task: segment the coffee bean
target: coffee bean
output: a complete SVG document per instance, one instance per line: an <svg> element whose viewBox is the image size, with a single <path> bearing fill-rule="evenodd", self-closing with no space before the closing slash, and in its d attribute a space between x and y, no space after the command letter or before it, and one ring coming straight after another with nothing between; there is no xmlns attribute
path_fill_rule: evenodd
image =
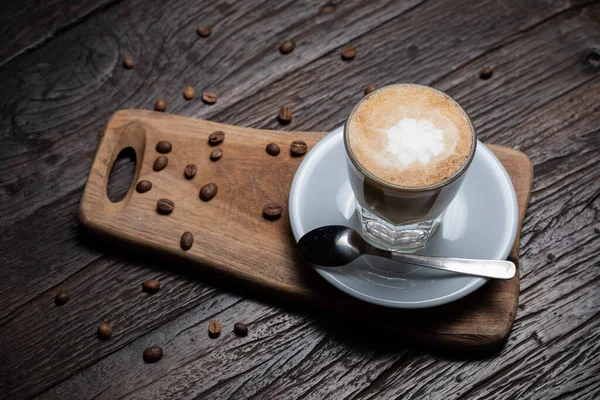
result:
<svg viewBox="0 0 600 400"><path fill-rule="evenodd" d="M300 156L304 155L307 151L307 144L303 141L295 141L293 142L292 142L290 151L292 156Z"/></svg>
<svg viewBox="0 0 600 400"><path fill-rule="evenodd" d="M215 338L219 336L221 331L221 325L218 321L214 320L213 320L209 323L208 328L209 335L211 338Z"/></svg>
<svg viewBox="0 0 600 400"><path fill-rule="evenodd" d="M153 170L156 171L160 171L164 169L167 166L168 162L168 157L164 156L160 156L156 158L154 163L153 166Z"/></svg>
<svg viewBox="0 0 600 400"><path fill-rule="evenodd" d="M321 12L325 14L327 14L335 11L337 5L329 3L327 4L326 4L321 8Z"/></svg>
<svg viewBox="0 0 600 400"><path fill-rule="evenodd" d="M204 201L208 201L215 197L218 191L218 186L214 183L209 183L201 188L199 195L200 199Z"/></svg>
<svg viewBox="0 0 600 400"><path fill-rule="evenodd" d="M182 249L187 251L188 250L192 247L194 239L193 236L194 235L190 232L184 232L182 236L181 235L180 245Z"/></svg>
<svg viewBox="0 0 600 400"><path fill-rule="evenodd" d="M356 56L357 52L355 47L351 45L347 45L342 48L342 53L341 51L342 57L343 59L348 60L352 59Z"/></svg>
<svg viewBox="0 0 600 400"><path fill-rule="evenodd" d="M158 111L163 112L166 110L167 106L167 104L165 100L161 98L159 98L156 102L154 106L155 111Z"/></svg>
<svg viewBox="0 0 600 400"><path fill-rule="evenodd" d="M97 334L100 339L105 340L111 337L112 335L112 327L107 323L103 323L99 325L97 330Z"/></svg>
<svg viewBox="0 0 600 400"><path fill-rule="evenodd" d="M130 57L125 57L123 60L123 64L124 68L129 69L133 69L135 66L134 60Z"/></svg>
<svg viewBox="0 0 600 400"><path fill-rule="evenodd" d="M169 199L163 198L162 198L157 201L157 213L165 215L170 214L173 210L175 205L174 202Z"/></svg>
<svg viewBox="0 0 600 400"><path fill-rule="evenodd" d="M285 106L281 106L278 115L279 120L283 123L289 123L292 119L292 109L289 107Z"/></svg>
<svg viewBox="0 0 600 400"><path fill-rule="evenodd" d="M208 141L210 145L217 145L223 142L225 135L225 133L221 131L215 131L209 135L209 137Z"/></svg>
<svg viewBox="0 0 600 400"><path fill-rule="evenodd" d="M197 28L197 32L199 36L204 37L206 37L210 36L212 32L212 28L208 26L198 26Z"/></svg>
<svg viewBox="0 0 600 400"><path fill-rule="evenodd" d="M195 96L195 91L193 87L189 86L184 89L183 95L186 100L192 100Z"/></svg>
<svg viewBox="0 0 600 400"><path fill-rule="evenodd" d="M208 104L213 104L217 102L217 96L215 93L209 92L203 92L202 97L203 101Z"/></svg>
<svg viewBox="0 0 600 400"><path fill-rule="evenodd" d="M375 85L368 85L364 90L364 94L366 95L376 90L377 88L377 86Z"/></svg>
<svg viewBox="0 0 600 400"><path fill-rule="evenodd" d="M490 79L492 77L493 73L493 72L492 68L488 67L484 67L480 72L480 78L484 80Z"/></svg>
<svg viewBox="0 0 600 400"><path fill-rule="evenodd" d="M223 154L223 150L220 148L216 148L218 149L214 149L210 154L210 158L212 161L216 161L220 159L221 158Z"/></svg>
<svg viewBox="0 0 600 400"><path fill-rule="evenodd" d="M280 153L280 149L278 145L274 143L267 144L266 151L269 155L276 156Z"/></svg>
<svg viewBox="0 0 600 400"><path fill-rule="evenodd" d="M145 193L151 190L152 186L152 184L151 182L146 180L141 180L143 181L139 181L136 186L136 191L139 193Z"/></svg>
<svg viewBox="0 0 600 400"><path fill-rule="evenodd" d="M244 323L238 322L234 324L234 333L238 336L244 337L247 336L248 332L248 328L247 327Z"/></svg>
<svg viewBox="0 0 600 400"><path fill-rule="evenodd" d="M184 172L184 176L188 179L192 179L194 178L196 174L198 169L196 165L194 164L189 164L185 167Z"/></svg>
<svg viewBox="0 0 600 400"><path fill-rule="evenodd" d="M160 283L158 280L154 279L148 279L150 280L145 280L142 285L142 288L144 292L151 293L155 293L159 291L161 287Z"/></svg>
<svg viewBox="0 0 600 400"><path fill-rule="evenodd" d="M290 39L283 42L282 42L279 48L280 52L283 54L288 54L292 52L295 48L295 41L292 39Z"/></svg>
<svg viewBox="0 0 600 400"><path fill-rule="evenodd" d="M158 361L162 358L163 354L163 351L161 347L157 346L152 346L147 348L146 348L143 353L143 358L145 362L150 363L154 363Z"/></svg>
<svg viewBox="0 0 600 400"><path fill-rule="evenodd" d="M70 296L69 293L63 290L60 290L55 296L55 304L58 305L63 305L70 300Z"/></svg>
<svg viewBox="0 0 600 400"><path fill-rule="evenodd" d="M168 141L159 141L156 146L156 151L160 153L166 154L172 151L172 144Z"/></svg>
<svg viewBox="0 0 600 400"><path fill-rule="evenodd" d="M282 206L277 203L270 203L263 207L263 215L266 219L273 220L280 218L281 215L283 210Z"/></svg>

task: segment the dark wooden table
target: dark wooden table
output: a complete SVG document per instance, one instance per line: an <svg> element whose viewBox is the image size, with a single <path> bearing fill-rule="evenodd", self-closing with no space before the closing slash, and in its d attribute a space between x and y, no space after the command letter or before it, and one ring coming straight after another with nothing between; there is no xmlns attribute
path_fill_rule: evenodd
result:
<svg viewBox="0 0 600 400"><path fill-rule="evenodd" d="M252 2L105 0L8 0L1 9L0 95L0 398L115 399L125 398L400 399L596 399L600 398L600 4L596 1L553 0L344 1L323 9L325 2L291 1ZM511 337L502 349L486 355L446 354L399 340L379 340L380 333L356 326L356 331L314 312L192 273L178 266L119 251L82 235L76 213L101 132L112 112L127 108L151 109L157 97L167 99L167 112L250 127L287 130L328 131L341 124L368 84L384 85L399 82L413 82L434 86L454 96L470 113L482 141L519 148L534 161L533 195L523 229L520 304ZM207 337L207 323L218 318L227 328L240 319L248 323L252 333L245 340L234 337L228 328L217 341ZM209 107L199 99L184 101L182 91L188 85L218 93L218 103ZM166 355L157 364L144 364L142 350L153 343L162 346ZM159 278L164 288L152 297L140 291L142 280ZM282 103L294 108L292 124L282 126L275 117ZM106 320L113 324L114 336L106 342L96 338L96 327ZM354 43L359 53L351 62L340 59L341 47ZM64 306L55 306L53 297L59 289L69 290L72 299ZM277 51L280 42L294 37L298 46L287 56ZM115 183L124 183L130 163L123 162L116 168ZM196 34L196 25L212 25L213 35L203 39ZM125 70L120 62L129 55L137 62L134 70ZM478 72L488 65L494 76L484 81Z"/></svg>

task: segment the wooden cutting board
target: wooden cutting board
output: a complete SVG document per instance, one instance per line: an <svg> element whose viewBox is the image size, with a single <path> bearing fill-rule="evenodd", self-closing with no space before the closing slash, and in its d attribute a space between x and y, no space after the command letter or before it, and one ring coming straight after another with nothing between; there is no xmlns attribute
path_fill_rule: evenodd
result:
<svg viewBox="0 0 600 400"><path fill-rule="evenodd" d="M501 345L509 334L517 309L519 290L519 276L509 281L491 281L471 295L453 303L429 309L401 310L380 307L362 302L344 294L328 284L298 257L287 214L288 194L294 174L303 157L292 157L289 152L291 141L304 140L311 149L326 133L269 131L245 128L144 110L124 110L116 113L108 123L98 149L80 205L79 215L81 223L92 232L113 239L130 248L153 251L211 273L219 279L232 279L269 296L277 296L362 320L379 327L437 346L482 349ZM519 151L499 146L489 145L509 173L516 191L519 205L519 225L523 220L532 184L532 166L526 155ZM136 152L137 164L132 186L121 202L113 203L107 197L107 183L112 166L120 151L131 146ZM159 140L169 140L173 146L167 168L156 173L152 168L155 158L160 155L155 148ZM209 134L218 130L225 132L225 141L220 145L224 153L222 158L214 163L208 156L214 148L207 141ZM271 201L284 205L284 214L278 221L267 221L262 216L262 207ZM218 195L209 202L199 200L199 189L210 181L218 184ZM156 213L156 203L159 198L169 198L176 204L170 216ZM195 239L193 247L187 251L180 249L180 237L185 230L192 232ZM182 172L188 163L197 164L198 172L194 179L188 181ZM135 191L135 184L144 179L153 183L151 191L142 194ZM275 157L268 155L264 148L273 141L281 147L281 153ZM509 257L518 264L520 225L518 234Z"/></svg>

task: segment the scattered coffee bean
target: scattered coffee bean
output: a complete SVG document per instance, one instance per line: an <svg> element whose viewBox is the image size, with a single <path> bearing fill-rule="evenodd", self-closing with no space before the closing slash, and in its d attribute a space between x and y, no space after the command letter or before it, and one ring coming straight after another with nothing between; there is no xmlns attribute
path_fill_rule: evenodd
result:
<svg viewBox="0 0 600 400"><path fill-rule="evenodd" d="M342 57L343 59L348 60L355 58L357 52L355 47L351 45L347 45L342 48L342 53L341 51Z"/></svg>
<svg viewBox="0 0 600 400"><path fill-rule="evenodd" d="M143 181L139 181L136 186L136 191L139 193L145 193L151 190L152 186L152 184L150 181L146 180L141 180Z"/></svg>
<svg viewBox="0 0 600 400"><path fill-rule="evenodd" d="M155 279L148 279L150 280L145 280L142 285L142 288L144 292L151 293L155 293L159 291L161 286L159 281Z"/></svg>
<svg viewBox="0 0 600 400"><path fill-rule="evenodd" d="M278 145L274 143L267 144L266 151L269 155L276 156L280 153L280 149Z"/></svg>
<svg viewBox="0 0 600 400"><path fill-rule="evenodd" d="M156 151L163 154L167 154L167 153L171 152L172 148L172 144L168 141L159 141L156 146Z"/></svg>
<svg viewBox="0 0 600 400"><path fill-rule="evenodd" d="M336 7L336 5L331 3L327 3L329 4L325 4L321 9L321 12L325 14L331 13L335 11Z"/></svg>
<svg viewBox="0 0 600 400"><path fill-rule="evenodd" d="M196 174L198 169L196 165L194 164L189 164L185 167L184 172L184 176L188 179L192 179L194 178Z"/></svg>
<svg viewBox="0 0 600 400"><path fill-rule="evenodd" d="M280 218L281 215L283 210L282 206L277 203L270 203L263 207L263 215L266 219L273 220Z"/></svg>
<svg viewBox="0 0 600 400"><path fill-rule="evenodd" d="M192 247L194 239L193 236L194 235L190 232L184 232L182 236L181 235L180 245L182 249L187 251L188 250Z"/></svg>
<svg viewBox="0 0 600 400"><path fill-rule="evenodd" d="M480 78L484 80L490 79L492 77L493 73L493 72L492 68L488 67L484 67L480 72Z"/></svg>
<svg viewBox="0 0 600 400"><path fill-rule="evenodd" d="M218 191L218 186L214 183L209 183L201 188L199 195L200 199L204 201L208 201L215 197Z"/></svg>
<svg viewBox="0 0 600 400"><path fill-rule="evenodd" d="M238 322L234 324L234 333L238 336L244 337L247 336L248 332L248 328L247 327L244 323Z"/></svg>
<svg viewBox="0 0 600 400"><path fill-rule="evenodd" d="M157 346L152 346L147 348L146 348L143 353L143 358L145 362L150 363L154 363L158 361L162 358L163 354L163 351L161 347Z"/></svg>
<svg viewBox="0 0 600 400"><path fill-rule="evenodd" d="M208 141L210 145L217 145L223 142L225 135L225 133L221 131L215 131L209 135L209 137Z"/></svg>
<svg viewBox="0 0 600 400"><path fill-rule="evenodd" d="M58 305L63 305L70 300L70 296L69 293L63 290L60 290L55 296L55 304Z"/></svg>
<svg viewBox="0 0 600 400"><path fill-rule="evenodd" d="M105 340L111 337L112 335L112 327L107 323L103 323L99 325L97 330L97 334L100 339Z"/></svg>
<svg viewBox="0 0 600 400"><path fill-rule="evenodd" d="M186 100L192 100L195 96L195 91L193 87L189 86L184 89L183 95Z"/></svg>
<svg viewBox="0 0 600 400"><path fill-rule="evenodd" d="M292 142L290 151L292 156L300 156L304 155L307 151L307 144L303 141L295 141L293 142Z"/></svg>
<svg viewBox="0 0 600 400"><path fill-rule="evenodd" d="M167 104L165 100L161 98L159 98L156 102L154 106L155 111L158 111L163 112L166 110L167 106Z"/></svg>
<svg viewBox="0 0 600 400"><path fill-rule="evenodd" d="M198 26L197 28L197 32L199 36L204 37L206 37L210 36L212 32L212 28L208 26Z"/></svg>
<svg viewBox="0 0 600 400"><path fill-rule="evenodd" d="M551 261L555 259L557 257L554 254L550 253L547 254L547 259Z"/></svg>
<svg viewBox="0 0 600 400"><path fill-rule="evenodd" d="M280 122L285 123L289 123L292 119L292 109L289 107L285 106L281 106L278 115Z"/></svg>
<svg viewBox="0 0 600 400"><path fill-rule="evenodd" d="M133 69L135 66L134 60L130 57L125 57L123 60L123 64L124 68L129 69Z"/></svg>
<svg viewBox="0 0 600 400"><path fill-rule="evenodd" d="M202 97L203 101L208 104L213 104L217 102L217 96L215 93L209 92L203 92Z"/></svg>
<svg viewBox="0 0 600 400"><path fill-rule="evenodd" d="M173 210L175 205L174 202L169 199L163 198L162 198L157 201L157 212L160 214L166 215L170 214Z"/></svg>
<svg viewBox="0 0 600 400"><path fill-rule="evenodd" d="M282 42L279 48L280 52L283 54L288 54L292 52L295 48L295 41L292 39L290 39L283 42Z"/></svg>
<svg viewBox="0 0 600 400"><path fill-rule="evenodd" d="M211 338L215 338L219 336L221 331L221 325L218 321L214 320L213 320L209 323L208 328L209 335Z"/></svg>
<svg viewBox="0 0 600 400"><path fill-rule="evenodd" d="M164 156L160 156L156 158L154 163L153 166L153 170L156 171L160 171L164 169L167 166L168 162L168 157Z"/></svg>
<svg viewBox="0 0 600 400"><path fill-rule="evenodd" d="M377 88L377 86L375 85L368 85L364 90L364 94L366 95L376 90Z"/></svg>
<svg viewBox="0 0 600 400"><path fill-rule="evenodd" d="M212 161L216 161L220 159L221 158L223 154L223 150L220 148L216 148L218 149L214 149L210 154L210 158Z"/></svg>

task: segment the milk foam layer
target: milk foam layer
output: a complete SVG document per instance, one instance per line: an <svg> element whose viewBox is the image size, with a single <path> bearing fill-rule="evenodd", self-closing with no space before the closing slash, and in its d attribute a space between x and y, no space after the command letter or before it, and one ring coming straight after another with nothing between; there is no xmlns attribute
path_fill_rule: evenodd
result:
<svg viewBox="0 0 600 400"><path fill-rule="evenodd" d="M384 88L374 93L360 103L353 113L347 127L347 133L352 153L358 162L371 174L388 183L399 186L410 187L430 186L444 181L462 167L469 157L473 140L472 128L467 116L460 106L450 98L442 93L427 87L412 85L398 85Z"/></svg>

